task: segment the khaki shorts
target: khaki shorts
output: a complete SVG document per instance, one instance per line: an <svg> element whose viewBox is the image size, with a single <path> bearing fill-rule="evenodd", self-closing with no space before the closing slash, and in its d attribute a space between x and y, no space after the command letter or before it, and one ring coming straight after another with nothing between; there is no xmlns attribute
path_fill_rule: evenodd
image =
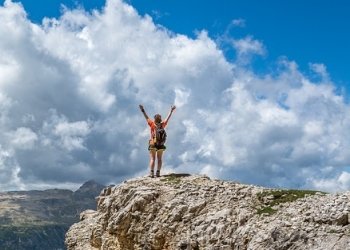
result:
<svg viewBox="0 0 350 250"><path fill-rule="evenodd" d="M154 145L149 144L148 149L150 151L164 151L166 150L166 146L164 145L160 145L152 144Z"/></svg>

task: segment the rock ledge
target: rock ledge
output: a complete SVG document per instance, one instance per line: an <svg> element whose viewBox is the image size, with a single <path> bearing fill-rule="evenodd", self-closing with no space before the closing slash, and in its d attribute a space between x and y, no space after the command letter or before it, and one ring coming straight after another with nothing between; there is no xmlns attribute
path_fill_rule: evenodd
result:
<svg viewBox="0 0 350 250"><path fill-rule="evenodd" d="M350 249L350 192L340 194L306 193L303 198L297 197L291 200L285 199L277 202L280 197L285 198L296 194L282 191L276 196L276 190L219 180L212 180L205 176L178 175L167 175L160 178L136 178L125 182L117 186L109 186L103 190L97 200L97 211L89 210L82 213L80 217L81 221L73 225L66 235L66 243L68 250L106 249L110 250L141 249L162 249L258 249Z"/></svg>

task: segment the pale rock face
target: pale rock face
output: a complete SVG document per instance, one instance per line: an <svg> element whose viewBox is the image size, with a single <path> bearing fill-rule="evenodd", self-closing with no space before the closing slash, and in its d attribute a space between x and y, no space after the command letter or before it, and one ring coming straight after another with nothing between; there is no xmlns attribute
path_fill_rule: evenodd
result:
<svg viewBox="0 0 350 250"><path fill-rule="evenodd" d="M92 249L115 250L150 249L154 250L177 249L262 249L323 249L350 249L350 192L339 194L325 194L318 193L290 202L282 203L273 207L277 212L270 214L258 214L258 209L264 206L264 202L272 197L259 198L259 194L270 189L218 180L212 180L204 176L165 176L160 178L138 178L127 181L117 186L111 186L104 189L97 200L98 204L97 211L88 210L81 214L81 221L73 225L66 235L66 245L69 250L85 250Z"/></svg>

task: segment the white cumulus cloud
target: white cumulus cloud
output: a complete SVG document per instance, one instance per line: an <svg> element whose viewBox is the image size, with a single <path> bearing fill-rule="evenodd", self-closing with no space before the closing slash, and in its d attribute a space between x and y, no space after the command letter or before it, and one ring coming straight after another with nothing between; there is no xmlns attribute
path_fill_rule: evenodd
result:
<svg viewBox="0 0 350 250"><path fill-rule="evenodd" d="M350 163L349 142L350 119L349 106L342 95L337 94L325 66L321 64L310 64L310 68L323 79L315 82L299 70L297 63L284 58L278 62L278 68L269 74L257 75L249 64L252 56L264 56L267 51L263 43L249 36L244 38L233 38L233 45L238 56L236 62L229 62L217 43L204 30L194 39L181 34L177 34L158 25L148 15L142 16L130 5L120 0L108 0L103 9L87 12L81 9L66 9L60 17L53 19L45 18L41 24L34 24L28 18L21 4L6 0L0 11L0 177L1 189L15 189L56 186L70 187L92 178L104 183L118 182L126 178L147 172L148 158L147 145L148 127L137 106L142 103L150 116L160 112L165 117L173 103L179 107L171 118L168 128L167 150L164 161L164 171L184 171L192 173L205 173L217 178L234 179L242 182L272 186L314 188L325 190L345 190L349 185L347 167Z"/></svg>
<svg viewBox="0 0 350 250"><path fill-rule="evenodd" d="M244 64L249 63L249 59L254 55L264 55L266 51L264 45L259 41L254 39L250 36L247 36L247 37L239 39L234 39L232 40L232 44L233 46L236 50L238 61L239 61Z"/></svg>
<svg viewBox="0 0 350 250"><path fill-rule="evenodd" d="M11 144L15 147L17 148L28 149L32 148L37 140L38 140L38 137L31 129L23 127L20 127L10 134L11 140Z"/></svg>
<svg viewBox="0 0 350 250"><path fill-rule="evenodd" d="M232 22L231 22L233 26L240 27L245 27L246 25L246 20L241 18L237 19L232 20Z"/></svg>

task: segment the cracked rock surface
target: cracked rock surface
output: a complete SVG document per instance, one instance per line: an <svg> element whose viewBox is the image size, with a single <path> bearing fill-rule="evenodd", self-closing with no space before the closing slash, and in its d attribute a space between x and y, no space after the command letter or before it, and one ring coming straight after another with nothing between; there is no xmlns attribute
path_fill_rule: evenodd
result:
<svg viewBox="0 0 350 250"><path fill-rule="evenodd" d="M103 190L97 200L97 211L89 210L82 213L80 217L81 221L73 225L66 235L66 243L68 250L85 250L92 249L125 250L140 249L144 250L187 249L294 249L342 249L350 249L350 192L338 194L325 194L316 192L294 200L280 203L268 203L277 197L269 193L275 190L256 186L218 180L212 180L205 176L171 175L158 178L135 178L116 186L109 186ZM270 204L274 204L271 208L273 212L260 212Z"/></svg>

